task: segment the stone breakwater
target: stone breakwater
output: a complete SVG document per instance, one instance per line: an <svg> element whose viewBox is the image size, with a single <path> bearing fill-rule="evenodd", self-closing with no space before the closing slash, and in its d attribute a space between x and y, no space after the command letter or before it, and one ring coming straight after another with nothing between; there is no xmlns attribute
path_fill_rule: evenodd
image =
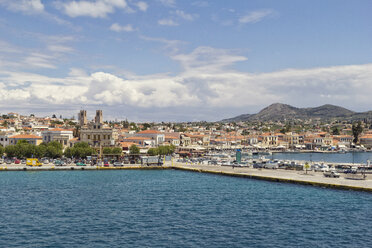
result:
<svg viewBox="0 0 372 248"><path fill-rule="evenodd" d="M168 163L163 166L128 165L120 167L83 166L67 165L69 166L60 166L46 165L39 167L32 167L21 165L4 165L0 166L0 171L49 171L72 170L143 170L166 169L171 169L205 173L246 178L276 182L300 184L329 188L348 190L364 191L372 193L372 175L367 176L366 180L355 180L345 179L342 173L340 178L332 178L324 177L322 173L316 172L308 172L307 174L303 171L279 170L261 169L257 169L242 167L218 166L208 165L195 165L176 163L172 164Z"/></svg>

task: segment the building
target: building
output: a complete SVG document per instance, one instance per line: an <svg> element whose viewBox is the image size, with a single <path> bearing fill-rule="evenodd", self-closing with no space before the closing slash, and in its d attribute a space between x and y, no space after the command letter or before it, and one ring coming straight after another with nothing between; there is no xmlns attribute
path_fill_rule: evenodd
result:
<svg viewBox="0 0 372 248"><path fill-rule="evenodd" d="M108 127L103 124L102 110L96 110L95 122L87 123L86 116L86 111L82 110L79 115L80 127L80 141L89 143L93 147L105 147L114 146L116 141L118 137L117 132L112 128Z"/></svg>
<svg viewBox="0 0 372 248"><path fill-rule="evenodd" d="M155 146L162 145L164 143L165 139L165 134L160 132L161 131L153 130L143 130L145 131L141 131L136 134L137 137L145 137L153 139L154 141Z"/></svg>
<svg viewBox="0 0 372 248"><path fill-rule="evenodd" d="M0 145L4 147L8 146L9 144L8 134L5 132L0 132Z"/></svg>
<svg viewBox="0 0 372 248"><path fill-rule="evenodd" d="M42 138L43 137L34 135L28 134L22 134L18 135L11 136L7 139L9 139L9 145L16 145L18 141L22 140L26 140L29 143L34 145L38 145L42 143Z"/></svg>
<svg viewBox="0 0 372 248"><path fill-rule="evenodd" d="M62 147L67 147L71 146L70 144L70 140L73 139L73 129L68 129L54 128L56 129L46 130L41 132L42 134L42 139L44 143L48 143L54 141L56 141L62 144L64 146Z"/></svg>
<svg viewBox="0 0 372 248"><path fill-rule="evenodd" d="M86 112L87 114L86 110L81 110L79 113L78 117L79 121L80 127L82 127L86 126L88 122L87 121L87 116Z"/></svg>
<svg viewBox="0 0 372 248"><path fill-rule="evenodd" d="M360 142L360 144L367 148L372 148L372 134L368 134L364 135L359 138Z"/></svg>

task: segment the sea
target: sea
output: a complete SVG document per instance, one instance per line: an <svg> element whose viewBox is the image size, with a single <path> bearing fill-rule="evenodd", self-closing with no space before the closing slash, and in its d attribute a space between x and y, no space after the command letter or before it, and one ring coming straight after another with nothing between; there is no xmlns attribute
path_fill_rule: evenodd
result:
<svg viewBox="0 0 372 248"><path fill-rule="evenodd" d="M264 181L174 170L119 170L117 171L63 171L15 172L9 171L0 173L0 247L225 247L372 247L372 194L363 192L339 190Z"/></svg>

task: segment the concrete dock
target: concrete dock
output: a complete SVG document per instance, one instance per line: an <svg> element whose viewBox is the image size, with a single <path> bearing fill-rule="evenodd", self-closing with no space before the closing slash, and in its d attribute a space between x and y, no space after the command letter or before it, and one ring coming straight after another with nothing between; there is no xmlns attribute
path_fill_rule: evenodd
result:
<svg viewBox="0 0 372 248"><path fill-rule="evenodd" d="M78 170L134 170L172 169L189 171L215 174L227 176L241 177L276 182L294 183L297 184L339 189L372 192L372 175L367 176L366 180L352 180L343 178L346 175L342 174L340 178L332 178L324 177L323 173L310 171L306 175L304 171L299 171L276 169L278 170L264 169L256 169L244 167L219 166L213 165L186 164L178 163L172 163L169 162L162 166L127 165L120 167L81 166L71 165L64 166L44 165L40 167L31 167L23 165L16 165L12 164L8 165L0 165L0 171L45 171Z"/></svg>

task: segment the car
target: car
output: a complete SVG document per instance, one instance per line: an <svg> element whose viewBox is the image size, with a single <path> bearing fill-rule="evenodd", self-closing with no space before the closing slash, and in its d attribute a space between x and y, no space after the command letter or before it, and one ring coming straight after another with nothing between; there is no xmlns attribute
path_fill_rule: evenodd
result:
<svg viewBox="0 0 372 248"><path fill-rule="evenodd" d="M76 166L86 166L86 164L82 162L78 162L77 161Z"/></svg>
<svg viewBox="0 0 372 248"><path fill-rule="evenodd" d="M326 171L328 172L324 172L323 174L325 177L338 178L340 177L340 174L335 171Z"/></svg>
<svg viewBox="0 0 372 248"><path fill-rule="evenodd" d="M109 167L109 163L108 162L104 162L104 167Z"/></svg>
<svg viewBox="0 0 372 248"><path fill-rule="evenodd" d="M7 159L6 164L12 164L12 160L8 160Z"/></svg>
<svg viewBox="0 0 372 248"><path fill-rule="evenodd" d="M15 160L14 161L15 164L20 164L22 162L18 159L17 159Z"/></svg>
<svg viewBox="0 0 372 248"><path fill-rule="evenodd" d="M117 161L113 163L113 166L116 166L114 167L119 166L123 166L123 164L124 163L120 162Z"/></svg>

